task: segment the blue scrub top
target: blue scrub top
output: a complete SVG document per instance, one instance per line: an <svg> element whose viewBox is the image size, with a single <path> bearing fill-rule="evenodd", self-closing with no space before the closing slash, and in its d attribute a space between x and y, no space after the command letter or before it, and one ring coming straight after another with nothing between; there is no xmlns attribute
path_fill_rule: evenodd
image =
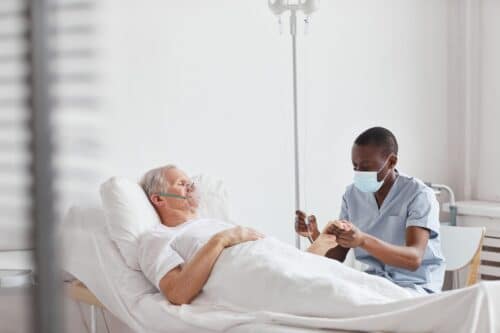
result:
<svg viewBox="0 0 500 333"><path fill-rule="evenodd" d="M353 185L348 186L343 197L340 219L348 220L358 227L362 231L394 245L405 246L406 240L406 228L412 226L421 227L430 230L430 236L421 265L415 272L385 264L361 248L355 248L356 259L368 265L367 273L373 274L384 277L403 287L414 289L418 291L437 292L441 291L444 278L445 265L440 244L440 238L439 205L433 190L417 179L399 173L381 207L379 208L373 193L363 193Z"/></svg>

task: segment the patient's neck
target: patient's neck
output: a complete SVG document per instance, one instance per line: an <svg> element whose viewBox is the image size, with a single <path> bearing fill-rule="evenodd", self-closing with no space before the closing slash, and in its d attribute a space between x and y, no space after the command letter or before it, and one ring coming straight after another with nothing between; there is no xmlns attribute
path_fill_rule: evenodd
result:
<svg viewBox="0 0 500 333"><path fill-rule="evenodd" d="M174 227L183 223L189 220L197 218L197 212L194 210L185 210L169 209L158 211L161 220L163 225L170 227Z"/></svg>

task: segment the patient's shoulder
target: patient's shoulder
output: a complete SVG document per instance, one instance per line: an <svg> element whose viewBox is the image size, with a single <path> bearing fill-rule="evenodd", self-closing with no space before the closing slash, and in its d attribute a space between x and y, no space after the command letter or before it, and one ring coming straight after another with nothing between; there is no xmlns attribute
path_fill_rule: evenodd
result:
<svg viewBox="0 0 500 333"><path fill-rule="evenodd" d="M156 239L167 239L173 236L173 232L161 224L159 224L147 231L146 231L139 236L139 243L141 243Z"/></svg>
<svg viewBox="0 0 500 333"><path fill-rule="evenodd" d="M161 225L153 228L145 232L138 237L137 245L140 253L140 258L147 260L150 260L141 256L145 254L149 257L151 253L158 253L162 251L165 247L169 245L174 237L174 235L167 229L162 228Z"/></svg>

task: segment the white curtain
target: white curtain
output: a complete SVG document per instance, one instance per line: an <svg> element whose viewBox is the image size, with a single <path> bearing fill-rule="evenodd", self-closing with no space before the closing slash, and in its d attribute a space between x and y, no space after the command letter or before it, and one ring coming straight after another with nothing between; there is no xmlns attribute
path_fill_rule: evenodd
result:
<svg viewBox="0 0 500 333"><path fill-rule="evenodd" d="M499 90L500 82L500 19L500 2L496 0L485 0L481 2L481 26L479 38L481 42L480 59L480 85L479 108L475 116L479 118L478 138L479 144L476 148L478 153L478 158L476 168L477 176L476 174L477 183L475 199L500 202L500 94Z"/></svg>
<svg viewBox="0 0 500 333"><path fill-rule="evenodd" d="M97 73L99 54L96 45L97 27L95 17L97 7L93 1L74 2L54 1L52 7L51 25L49 30L51 42L49 53L51 58L50 88L53 105L52 123L53 149L54 153L56 214L58 221L69 205L87 200L91 197L96 197L98 180L103 176L100 162L102 158L100 121L101 113L99 106L99 80ZM5 0L0 3L0 213L0 257L5 257L5 251L29 250L33 248L32 240L33 228L30 209L32 200L30 167L32 156L29 145L31 137L29 122L30 116L30 63L28 29L28 21L25 1Z"/></svg>

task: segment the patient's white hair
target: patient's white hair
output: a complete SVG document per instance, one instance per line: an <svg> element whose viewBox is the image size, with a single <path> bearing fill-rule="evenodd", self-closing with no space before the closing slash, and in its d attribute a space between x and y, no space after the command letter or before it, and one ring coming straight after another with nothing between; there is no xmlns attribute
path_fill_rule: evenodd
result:
<svg viewBox="0 0 500 333"><path fill-rule="evenodd" d="M174 164L170 164L165 166L159 167L146 172L139 183L140 185L148 196L148 197L153 194L164 191L168 191L168 183L165 174L167 170L177 168Z"/></svg>

